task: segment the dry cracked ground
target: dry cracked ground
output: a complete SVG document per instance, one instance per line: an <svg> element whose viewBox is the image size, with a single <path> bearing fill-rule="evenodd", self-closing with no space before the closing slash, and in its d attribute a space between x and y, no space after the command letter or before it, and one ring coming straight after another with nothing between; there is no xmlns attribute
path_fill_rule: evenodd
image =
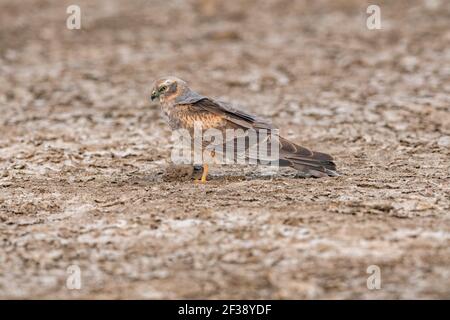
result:
<svg viewBox="0 0 450 320"><path fill-rule="evenodd" d="M367 30L366 23L368 2L352 0L324 1L112 1L0 0L0 298L263 298L286 299L309 298L450 298L450 150L450 9L447 1L380 1L382 30ZM308 147L334 155L342 176L337 178L301 179L285 171L269 177L254 167L215 167L209 182L201 186L168 165L171 150L170 131L161 118L158 106L148 100L152 80L169 73L187 80L195 91L241 105L244 109L272 120L286 137ZM81 7L81 30L66 29L66 6L76 3ZM367 267L374 265L380 267L381 289L367 289ZM73 264L81 271L81 290L70 290L66 283Z"/></svg>

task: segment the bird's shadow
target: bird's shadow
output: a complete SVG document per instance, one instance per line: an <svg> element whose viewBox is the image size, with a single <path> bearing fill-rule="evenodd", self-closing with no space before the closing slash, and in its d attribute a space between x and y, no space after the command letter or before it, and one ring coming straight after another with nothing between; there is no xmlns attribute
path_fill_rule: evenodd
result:
<svg viewBox="0 0 450 320"><path fill-rule="evenodd" d="M305 179L309 177L290 168L281 168L276 170L266 171L254 166L233 167L223 166L211 170L208 176L208 182L225 182L252 181L267 181L277 179ZM185 183L194 182L200 179L203 171L202 168L194 168L191 166L172 166L156 170L152 172L142 173L136 172L121 179L121 183L136 185L143 185L163 183Z"/></svg>

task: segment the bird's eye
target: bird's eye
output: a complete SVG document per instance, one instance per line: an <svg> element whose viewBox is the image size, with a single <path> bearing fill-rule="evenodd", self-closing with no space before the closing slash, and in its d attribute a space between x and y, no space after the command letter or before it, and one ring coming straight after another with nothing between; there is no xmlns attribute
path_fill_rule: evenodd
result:
<svg viewBox="0 0 450 320"><path fill-rule="evenodd" d="M165 86L161 86L163 87L160 87L159 91L161 92L165 91L167 87Z"/></svg>

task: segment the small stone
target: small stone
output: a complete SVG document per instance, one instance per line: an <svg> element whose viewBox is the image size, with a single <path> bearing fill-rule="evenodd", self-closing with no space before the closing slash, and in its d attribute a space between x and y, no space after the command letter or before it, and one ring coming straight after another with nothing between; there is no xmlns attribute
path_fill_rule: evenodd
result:
<svg viewBox="0 0 450 320"><path fill-rule="evenodd" d="M439 138L437 142L438 146L443 147L450 147L450 136L443 136Z"/></svg>
<svg viewBox="0 0 450 320"><path fill-rule="evenodd" d="M403 58L402 58L400 62L401 67L406 71L409 72L411 72L415 70L418 64L418 60L416 57L412 56L407 56Z"/></svg>

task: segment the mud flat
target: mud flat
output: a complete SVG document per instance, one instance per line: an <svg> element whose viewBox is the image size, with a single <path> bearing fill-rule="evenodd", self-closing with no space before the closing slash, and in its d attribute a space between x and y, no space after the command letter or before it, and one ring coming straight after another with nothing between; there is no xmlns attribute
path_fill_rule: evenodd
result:
<svg viewBox="0 0 450 320"><path fill-rule="evenodd" d="M381 1L382 30L368 30L365 23L367 2L361 1L286 1L252 1L215 3L187 1L169 7L165 1L154 1L150 7L145 1L78 1L82 11L82 29L69 31L65 26L67 2L55 1L0 2L0 298L450 298L450 167L450 93L449 73L450 9L441 1ZM329 179L300 179L283 172L269 178L253 168L216 167L211 170L212 178L206 185L194 185L186 174L168 175L166 159L170 158L169 130L161 118L157 106L148 100L152 80L168 73L183 78L198 92L242 105L247 110L273 120L284 136L305 146L333 154L343 176ZM381 290L368 290L368 266L379 266L381 274ZM68 267L75 265L81 272L81 290L67 289Z"/></svg>

